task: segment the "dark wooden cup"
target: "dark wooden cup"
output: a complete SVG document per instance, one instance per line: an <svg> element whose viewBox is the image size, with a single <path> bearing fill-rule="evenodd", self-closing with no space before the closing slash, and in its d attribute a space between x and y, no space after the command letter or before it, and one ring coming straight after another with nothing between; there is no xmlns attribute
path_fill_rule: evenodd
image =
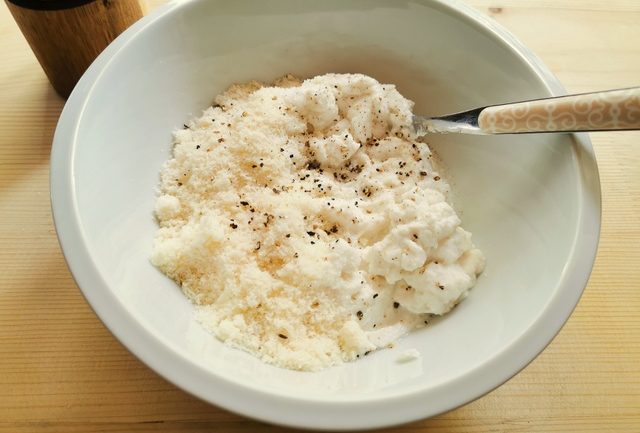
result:
<svg viewBox="0 0 640 433"><path fill-rule="evenodd" d="M143 15L143 10L138 0L5 0L9 9L54 88L63 97L68 97L78 80L91 63L111 41Z"/></svg>

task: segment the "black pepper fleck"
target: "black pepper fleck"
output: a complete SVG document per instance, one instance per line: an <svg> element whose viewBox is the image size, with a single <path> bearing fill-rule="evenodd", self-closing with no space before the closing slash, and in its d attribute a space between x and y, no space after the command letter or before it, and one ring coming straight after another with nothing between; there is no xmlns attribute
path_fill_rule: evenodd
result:
<svg viewBox="0 0 640 433"><path fill-rule="evenodd" d="M307 162L306 168L310 170L315 170L320 168L320 163L316 160L311 160Z"/></svg>

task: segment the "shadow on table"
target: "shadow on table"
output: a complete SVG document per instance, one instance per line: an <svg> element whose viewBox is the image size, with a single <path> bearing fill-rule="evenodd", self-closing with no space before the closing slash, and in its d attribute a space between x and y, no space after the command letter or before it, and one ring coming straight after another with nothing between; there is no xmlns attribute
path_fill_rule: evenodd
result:
<svg viewBox="0 0 640 433"><path fill-rule="evenodd" d="M52 142L57 122L65 102L61 97L57 95L44 76L43 71L28 64L26 64L6 75L0 100L0 120L2 124L2 134L0 134L0 160L5 167L0 173L0 191L5 191L24 178L48 166Z"/></svg>

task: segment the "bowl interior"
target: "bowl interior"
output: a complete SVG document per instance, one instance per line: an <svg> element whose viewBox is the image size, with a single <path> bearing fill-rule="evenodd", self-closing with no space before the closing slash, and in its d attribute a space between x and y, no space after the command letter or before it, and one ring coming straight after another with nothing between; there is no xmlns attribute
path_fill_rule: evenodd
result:
<svg viewBox="0 0 640 433"><path fill-rule="evenodd" d="M148 262L156 227L153 212L159 170L171 153L171 131L208 106L216 95L232 83L255 79L269 81L288 72L304 77L330 72L355 72L368 74L382 82L396 84L402 94L416 102L415 113L442 114L484 105L548 95L550 91L526 60L481 26L438 2L414 1L299 2L280 0L272 2L196 1L182 5L143 28L116 52L96 79L84 106L74 142L72 167L77 216L90 255L107 287L152 339L159 341L186 360L176 370L187 369L190 362L211 373L201 379L224 377L245 387L307 400L360 401L433 388L467 376L505 350L531 327L558 290L578 234L580 173L574 143L569 135L482 137L434 137L430 142L448 166L464 226L474 234L474 241L487 255L487 268L468 298L447 316L402 339L394 349L382 350L358 361L316 373L293 372L267 365L247 354L224 346L192 320L192 307L176 285ZM423 356L418 360L402 364L395 360L407 348L417 348Z"/></svg>

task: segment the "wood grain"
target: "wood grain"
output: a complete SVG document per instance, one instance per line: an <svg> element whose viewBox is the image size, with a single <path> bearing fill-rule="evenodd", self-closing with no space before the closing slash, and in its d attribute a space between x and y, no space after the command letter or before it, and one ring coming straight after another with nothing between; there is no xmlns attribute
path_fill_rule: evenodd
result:
<svg viewBox="0 0 640 433"><path fill-rule="evenodd" d="M0 427L0 432L275 432L283 429L254 422L202 402L164 381L124 349L103 326L85 302L65 266L52 225L48 192L48 162L52 135L64 101L54 92L5 6L0 6L0 195ZM603 226L598 256L590 282L574 314L552 344L520 374L485 397L444 415L386 431L393 432L640 432L640 132L592 134L600 170L603 194ZM586 1L570 0L468 0L471 5L488 14L514 32L546 62L572 93L638 85L640 74L640 1L632 0ZM163 1L150 1L151 9Z"/></svg>
<svg viewBox="0 0 640 433"><path fill-rule="evenodd" d="M143 11L138 0L94 1L78 7L58 10L35 10L21 7L14 4L9 0L5 0L7 6L53 86L60 95L67 97L81 76L95 58L114 39L142 16Z"/></svg>

